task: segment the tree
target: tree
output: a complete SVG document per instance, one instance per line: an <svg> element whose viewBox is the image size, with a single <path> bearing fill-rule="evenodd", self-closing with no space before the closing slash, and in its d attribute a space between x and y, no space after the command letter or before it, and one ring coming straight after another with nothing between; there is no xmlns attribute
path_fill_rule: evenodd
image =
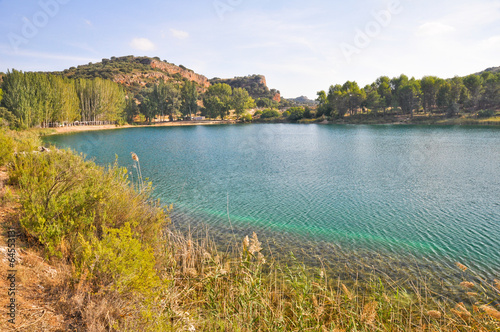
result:
<svg viewBox="0 0 500 332"><path fill-rule="evenodd" d="M322 105L327 103L328 102L326 93L323 89L322 91L317 92L317 96L318 96L316 100L319 102L319 105Z"/></svg>
<svg viewBox="0 0 500 332"><path fill-rule="evenodd" d="M281 113L280 115L279 111L272 109L267 109L262 112L261 117L262 119L275 118L280 117Z"/></svg>
<svg viewBox="0 0 500 332"><path fill-rule="evenodd" d="M387 108L391 107L393 100L392 92L391 87L391 82L388 76L380 76L376 81L377 91L381 99L380 104L383 109L384 115L385 113Z"/></svg>
<svg viewBox="0 0 500 332"><path fill-rule="evenodd" d="M344 117L348 110L347 94L343 90L342 86L338 84L334 86L330 86L329 91L327 97L328 103L330 106L331 113L330 114L332 117L335 116L342 118Z"/></svg>
<svg viewBox="0 0 500 332"><path fill-rule="evenodd" d="M366 97L365 92L359 88L358 84L354 81L347 81L342 87L342 91L344 92L347 99L347 103L348 109L351 115L357 114L357 111L361 106Z"/></svg>
<svg viewBox="0 0 500 332"><path fill-rule="evenodd" d="M157 87L158 93L157 92L158 103L160 108L160 112L162 115L165 114L169 116L170 121L173 121L173 117L178 113L181 107L182 101L181 92L178 87L174 84L169 82L165 83L161 82Z"/></svg>
<svg viewBox="0 0 500 332"><path fill-rule="evenodd" d="M445 81L446 82L442 83L438 91L436 100L437 106L441 109L445 109L451 106L452 102L452 95L451 90L452 92L452 87L450 83Z"/></svg>
<svg viewBox="0 0 500 332"><path fill-rule="evenodd" d="M478 75L472 74L473 75L466 76L463 80L463 82L468 91L469 95L469 99L468 102L469 106L473 107L475 111L479 105L479 101L481 97L481 95L483 91L483 81L482 77Z"/></svg>
<svg viewBox="0 0 500 332"><path fill-rule="evenodd" d="M99 78L92 79L94 80L80 79L76 80L76 91L79 98L82 121L116 121L123 116L123 111L125 107L125 93L122 87L116 83L111 81Z"/></svg>
<svg viewBox="0 0 500 332"><path fill-rule="evenodd" d="M181 113L185 116L190 116L198 112L198 93L195 82L191 82L187 81L184 85L181 91L181 97L182 101L181 106Z"/></svg>
<svg viewBox="0 0 500 332"><path fill-rule="evenodd" d="M175 84L169 82L167 83L161 82L160 84L156 84L144 92L143 95L140 109L150 124L155 117L159 116L162 118L169 116L170 121L173 121L173 117L178 113L181 105L181 92Z"/></svg>
<svg viewBox="0 0 500 332"><path fill-rule="evenodd" d="M271 99L267 98L258 98L256 102L256 106L260 108L265 108L272 107L273 104Z"/></svg>
<svg viewBox="0 0 500 332"><path fill-rule="evenodd" d="M304 116L305 109L302 107L293 107L288 110L290 113L288 119L292 121L297 121L303 118Z"/></svg>
<svg viewBox="0 0 500 332"><path fill-rule="evenodd" d="M240 88L235 88L232 93L232 105L238 118L239 118L242 113L246 110L254 106L255 105L255 101L250 97L248 92L246 89Z"/></svg>
<svg viewBox="0 0 500 332"><path fill-rule="evenodd" d="M442 83L442 80L434 76L426 76L421 79L420 83L422 94L422 106L426 112L431 110L437 104L436 100L438 92Z"/></svg>
<svg viewBox="0 0 500 332"><path fill-rule="evenodd" d="M419 82L413 78L407 81L404 80L399 84L397 92L398 102L399 105L404 114L410 114L411 117L413 117L413 113L415 109L418 109L420 102L420 94L421 94Z"/></svg>
<svg viewBox="0 0 500 332"><path fill-rule="evenodd" d="M207 90L203 98L205 107L207 111L207 115L211 118L215 118L219 117L223 120L225 116L227 116L231 107L231 99L232 91L231 87L227 84L223 83L219 83L210 86Z"/></svg>
<svg viewBox="0 0 500 332"><path fill-rule="evenodd" d="M364 90L366 97L366 98L363 104L367 108L371 110L372 112L377 113L378 109L380 108L382 104L382 100L378 92L377 88L376 83L372 83L372 85L369 85L365 86Z"/></svg>
<svg viewBox="0 0 500 332"><path fill-rule="evenodd" d="M129 95L126 97L125 112L126 121L129 123L133 123L135 118L140 112L139 108L137 104L136 100L133 95Z"/></svg>
<svg viewBox="0 0 500 332"><path fill-rule="evenodd" d="M484 81L483 86L483 93L480 100L480 106L483 108L491 108L495 106L500 104L500 74L494 75L490 73L488 76L484 75L483 78Z"/></svg>

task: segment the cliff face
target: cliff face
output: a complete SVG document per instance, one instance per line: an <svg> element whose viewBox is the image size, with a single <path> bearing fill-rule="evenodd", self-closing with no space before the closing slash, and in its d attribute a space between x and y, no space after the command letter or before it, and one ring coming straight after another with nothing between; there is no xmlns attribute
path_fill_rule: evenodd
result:
<svg viewBox="0 0 500 332"><path fill-rule="evenodd" d="M209 88L210 84L209 80L204 76L195 73L191 70L177 66L172 64L159 61L153 59L150 63L150 66L155 69L158 69L170 75L180 74L184 78L197 83L204 88Z"/></svg>
<svg viewBox="0 0 500 332"><path fill-rule="evenodd" d="M146 58L146 59L141 60L141 64L149 66L154 70L148 72L140 71L127 74L117 74L113 77L113 81L123 85L130 86L134 84L144 86L149 82L154 81L162 81L166 82L170 80L176 80L175 75L180 75L180 77L196 83L204 89L208 88L210 84L209 80L205 76L194 73L192 70L164 62L153 59Z"/></svg>

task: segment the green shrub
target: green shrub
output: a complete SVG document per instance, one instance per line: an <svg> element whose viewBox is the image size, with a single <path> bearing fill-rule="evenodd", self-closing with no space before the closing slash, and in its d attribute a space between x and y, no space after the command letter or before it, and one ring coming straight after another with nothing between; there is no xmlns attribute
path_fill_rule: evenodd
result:
<svg viewBox="0 0 500 332"><path fill-rule="evenodd" d="M261 117L263 119L276 118L281 116L279 115L281 115L279 111L270 109L267 109L263 111Z"/></svg>
<svg viewBox="0 0 500 332"><path fill-rule="evenodd" d="M48 255L71 258L72 254L79 245L78 233L87 240L102 235L104 229L120 228L129 222L135 234L140 234L138 240L152 247L156 247L163 226L167 221L164 211L148 201L150 187L139 194L132 188L125 169L115 165L105 169L68 151L54 151L49 153L30 153L18 155L10 172L11 179L19 184L22 209L21 224L28 236L36 239L45 246Z"/></svg>
<svg viewBox="0 0 500 332"><path fill-rule="evenodd" d="M252 115L248 113L243 114L240 118L242 120L240 121L247 122L251 122L252 120Z"/></svg>
<svg viewBox="0 0 500 332"><path fill-rule="evenodd" d="M478 110L477 117L480 118L486 118L493 117L495 115L495 111L493 110L480 110L479 112Z"/></svg>
<svg viewBox="0 0 500 332"><path fill-rule="evenodd" d="M297 121L303 118L304 118L304 112L305 112L304 108L300 107L293 107L289 109L290 113L289 120L293 121Z"/></svg>
<svg viewBox="0 0 500 332"><path fill-rule="evenodd" d="M6 164L10 159L14 152L14 142L12 138L4 131L0 130L0 166L2 166Z"/></svg>
<svg viewBox="0 0 500 332"><path fill-rule="evenodd" d="M85 273L88 279L95 280L94 285L123 294L136 292L145 295L152 294L161 283L155 271L155 257L151 248L142 244L132 232L130 224L126 223L124 226L118 229L104 229L102 239L93 238L89 241L80 235L79 240L82 247L76 261L80 273Z"/></svg>

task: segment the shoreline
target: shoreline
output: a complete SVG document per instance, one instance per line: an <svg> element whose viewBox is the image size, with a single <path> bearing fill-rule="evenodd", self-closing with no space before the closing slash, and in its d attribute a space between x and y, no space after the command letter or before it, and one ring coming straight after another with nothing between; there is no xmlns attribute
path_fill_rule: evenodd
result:
<svg viewBox="0 0 500 332"><path fill-rule="evenodd" d="M119 129L131 128L150 127L170 127L191 126L214 125L234 124L237 122L230 120L211 120L207 121L186 121L166 122L156 123L149 125L129 125L129 124L120 126L116 125L74 126L50 128L45 129L52 129L54 132L48 135L66 134L71 133L90 131L110 130Z"/></svg>
<svg viewBox="0 0 500 332"><path fill-rule="evenodd" d="M206 120L204 121L185 121L165 122L149 124L131 125L128 124L120 126L116 125L74 126L65 127L47 128L53 130L53 132L48 134L49 135L69 134L74 133L92 131L110 130L130 128L153 127L171 127L194 126L207 126L220 125L237 124L237 120ZM495 127L500 127L500 121L488 121L488 119L481 121L472 121L468 120L464 121L452 120L445 121L419 121L409 122L404 121L394 122L389 121L385 122L367 121L363 122L353 121L325 121L319 122L315 121L301 122L297 122L297 124L310 124L333 125L417 125L440 126L459 126L463 125L468 126ZM270 124L291 123L293 122L273 121L255 121L248 124Z"/></svg>

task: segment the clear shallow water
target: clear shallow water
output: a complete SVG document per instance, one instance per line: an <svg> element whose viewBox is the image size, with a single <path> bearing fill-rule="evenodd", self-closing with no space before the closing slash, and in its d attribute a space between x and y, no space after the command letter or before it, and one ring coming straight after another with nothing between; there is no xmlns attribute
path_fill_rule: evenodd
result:
<svg viewBox="0 0 500 332"><path fill-rule="evenodd" d="M69 147L85 153L99 164L112 163L117 155L119 164L132 170L131 150L139 155L143 175L154 183L156 195L166 204L174 203L173 222L193 227L207 225L223 234L249 234L253 231L276 239L289 248L307 249L321 255L323 246L333 245L344 250L386 253L404 260L410 255L415 258L449 265L458 261L475 268L483 275L499 277L500 269L500 132L499 128L403 126L332 126L328 125L255 124L251 125L139 128L83 133L47 137L48 141L62 148Z"/></svg>

